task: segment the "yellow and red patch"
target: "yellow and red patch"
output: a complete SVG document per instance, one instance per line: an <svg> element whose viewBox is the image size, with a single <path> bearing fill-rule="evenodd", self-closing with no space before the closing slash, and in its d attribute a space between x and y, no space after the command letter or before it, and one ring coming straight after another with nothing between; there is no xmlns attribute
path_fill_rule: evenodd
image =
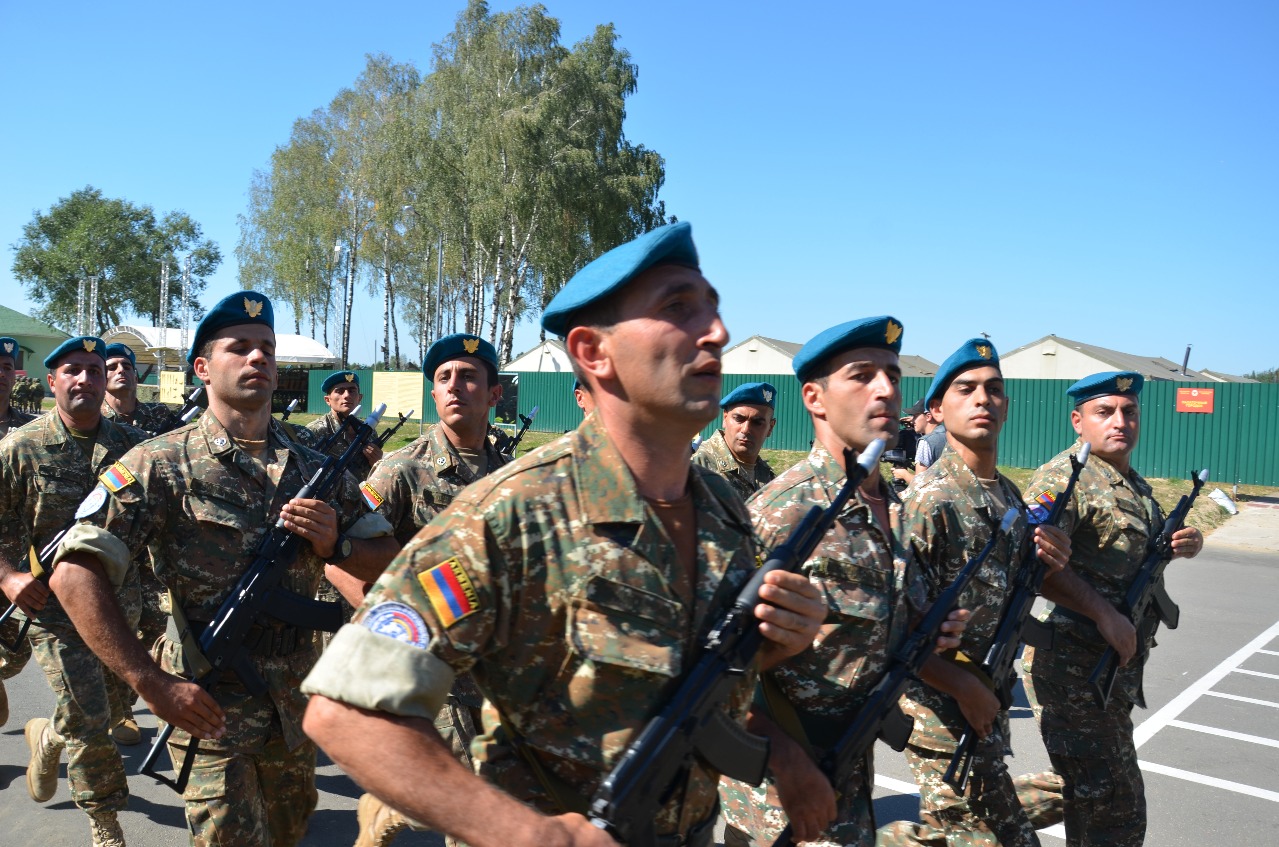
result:
<svg viewBox="0 0 1279 847"><path fill-rule="evenodd" d="M441 625L446 628L479 610L479 600L477 592L459 560L454 557L420 574L418 579Z"/></svg>
<svg viewBox="0 0 1279 847"><path fill-rule="evenodd" d="M100 475L99 480L110 492L115 493L136 482L136 478L127 468L117 461L106 471Z"/></svg>
<svg viewBox="0 0 1279 847"><path fill-rule="evenodd" d="M359 487L364 501L371 511L376 511L384 502L384 498L367 482L362 482Z"/></svg>

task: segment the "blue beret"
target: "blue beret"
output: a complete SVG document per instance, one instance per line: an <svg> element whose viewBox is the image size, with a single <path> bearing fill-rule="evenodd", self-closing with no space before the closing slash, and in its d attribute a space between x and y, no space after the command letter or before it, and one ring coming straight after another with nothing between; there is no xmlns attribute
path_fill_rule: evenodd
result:
<svg viewBox="0 0 1279 847"><path fill-rule="evenodd" d="M423 365L423 373L428 379L432 379L438 367L448 361L464 357L474 357L490 365L496 370L498 366L497 353L492 344L477 336L464 333L459 333L440 338L428 349Z"/></svg>
<svg viewBox="0 0 1279 847"><path fill-rule="evenodd" d="M903 329L901 322L890 316L880 316L846 322L823 331L805 344L794 358L792 364L795 372L801 383L818 370L825 361L837 354L851 349L867 347L888 349L896 353L900 352Z"/></svg>
<svg viewBox="0 0 1279 847"><path fill-rule="evenodd" d="M136 367L136 356L132 350L127 345L118 342L107 345L105 352L105 359L124 357L129 359L131 363Z"/></svg>
<svg viewBox="0 0 1279 847"><path fill-rule="evenodd" d="M1120 395L1138 396L1144 384L1144 378L1141 374L1130 371L1113 371L1095 374L1081 379L1067 389L1067 394L1074 399L1076 406L1101 396Z"/></svg>
<svg viewBox="0 0 1279 847"><path fill-rule="evenodd" d="M6 336L0 336L0 356L7 356L13 358L16 363L19 353L19 344L15 338Z"/></svg>
<svg viewBox="0 0 1279 847"><path fill-rule="evenodd" d="M338 384L354 384L357 389L360 387L358 374L349 370L347 371L340 371L332 374L322 382L322 393L327 396Z"/></svg>
<svg viewBox="0 0 1279 847"><path fill-rule="evenodd" d="M543 329L562 337L566 336L574 313L616 292L646 270L659 265L672 264L700 270L697 252L691 236L691 225L685 221L654 229L601 255L576 273L560 290L544 310L541 322Z"/></svg>
<svg viewBox="0 0 1279 847"><path fill-rule="evenodd" d="M720 408L726 410L731 407L744 404L766 406L771 409L775 409L776 388L768 382L751 382L742 384L721 399Z"/></svg>
<svg viewBox="0 0 1279 847"><path fill-rule="evenodd" d="M228 327L246 324L263 324L274 330L273 308L269 298L262 294L251 291L239 291L222 299L206 314L197 327L194 339L187 357L188 363L193 364L198 352L215 332Z"/></svg>
<svg viewBox="0 0 1279 847"><path fill-rule="evenodd" d="M955 377L964 371L979 367L989 366L1000 367L998 354L993 344L984 338L974 338L965 342L941 365L924 398L925 407L930 406L934 399L938 399L946 390Z"/></svg>
<svg viewBox="0 0 1279 847"><path fill-rule="evenodd" d="M43 361L45 368L54 368L60 359L70 354L83 351L93 353L102 358L105 364L105 344L100 338L93 336L76 336L65 341L51 352Z"/></svg>

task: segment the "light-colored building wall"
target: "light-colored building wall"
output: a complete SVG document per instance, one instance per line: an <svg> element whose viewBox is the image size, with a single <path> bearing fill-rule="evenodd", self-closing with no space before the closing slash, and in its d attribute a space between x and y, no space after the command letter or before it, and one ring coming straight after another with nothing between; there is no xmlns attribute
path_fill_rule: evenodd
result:
<svg viewBox="0 0 1279 847"><path fill-rule="evenodd" d="M1004 378L1019 379L1065 379L1076 380L1097 372L1113 370L1111 366L1093 357L1052 340L1047 340L1022 350L1001 357L1000 365Z"/></svg>
<svg viewBox="0 0 1279 847"><path fill-rule="evenodd" d="M728 374L780 374L793 375L792 357L763 343L746 343L733 348L724 354L721 361L722 372Z"/></svg>
<svg viewBox="0 0 1279 847"><path fill-rule="evenodd" d="M547 340L531 350L516 357L500 369L504 372L546 372L551 373L568 372L572 370L569 355L558 341Z"/></svg>

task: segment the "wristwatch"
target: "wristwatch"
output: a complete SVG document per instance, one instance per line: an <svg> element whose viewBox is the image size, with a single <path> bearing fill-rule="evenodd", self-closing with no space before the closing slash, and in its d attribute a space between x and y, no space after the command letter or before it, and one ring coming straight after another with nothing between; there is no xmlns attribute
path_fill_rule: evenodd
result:
<svg viewBox="0 0 1279 847"><path fill-rule="evenodd" d="M335 543L334 552L330 558L326 561L330 564L338 564L346 560L352 554L352 540L344 533L340 533Z"/></svg>

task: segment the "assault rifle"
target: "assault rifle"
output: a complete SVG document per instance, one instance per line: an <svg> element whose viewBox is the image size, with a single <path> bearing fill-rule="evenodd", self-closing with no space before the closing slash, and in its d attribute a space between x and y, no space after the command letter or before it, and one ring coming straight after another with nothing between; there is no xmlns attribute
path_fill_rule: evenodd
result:
<svg viewBox="0 0 1279 847"><path fill-rule="evenodd" d="M36 557L36 565L33 569L37 580L47 584L52 573L54 556L65 535L77 524L79 519L78 514L62 526L44 546ZM0 642L9 651L18 651L31 626L31 617L27 616L22 622L13 643ZM0 616L0 627L9 620L18 608L16 603L11 603Z"/></svg>
<svg viewBox="0 0 1279 847"><path fill-rule="evenodd" d="M208 671L194 674L191 681L211 692L228 670L235 674L251 695L260 696L267 692L267 685L253 665L247 638L251 628L272 618L299 628L335 631L344 623L340 603L305 598L280 586L297 553L302 539L285 528L283 518L279 518L259 543L254 558L198 639L200 656L207 662ZM359 425L354 439L339 458L328 456L294 497L326 500L339 483L351 463L374 433L386 405L382 405ZM154 767L158 754L172 734L173 724L166 724L157 736L138 773L151 776L181 793L187 784L198 747L198 739L192 737L176 781L158 773ZM187 655L188 665L194 665L198 660Z"/></svg>
<svg viewBox="0 0 1279 847"><path fill-rule="evenodd" d="M992 643L978 668L990 681L1004 711L1013 706L1013 690L1017 677L1014 666L1022 641L1036 648L1051 650L1053 642L1053 628L1031 616L1031 611L1048 570L1047 565L1037 556L1037 546L1032 543L1016 573L1013 589L1004 603ZM1091 448L1085 441L1078 454L1070 457L1072 470L1064 490L1054 499L1050 510L1043 512L1038 507L1030 509L1030 526L1056 526L1065 507L1069 502L1080 474L1087 463ZM943 777L944 781L962 795L970 775L973 751L977 736L966 720L956 751Z"/></svg>
<svg viewBox="0 0 1279 847"><path fill-rule="evenodd" d="M327 454L330 449L345 429L350 428L354 432L358 432L362 424L358 416L361 407L357 407L343 419L339 428L324 439L315 449L319 452ZM415 410L410 410L407 414L399 413L397 423L379 435L375 433L369 440L381 447L404 425ZM385 403L381 406L385 410Z"/></svg>
<svg viewBox="0 0 1279 847"><path fill-rule="evenodd" d="M156 434L165 434L190 423L202 410L198 403L205 391L204 386L197 386L191 393L184 404L177 413L177 423Z"/></svg>
<svg viewBox="0 0 1279 847"><path fill-rule="evenodd" d="M293 412L297 409L300 404L300 399L294 398L282 412L280 420L283 421L287 421Z"/></svg>
<svg viewBox="0 0 1279 847"><path fill-rule="evenodd" d="M898 699L934 651L935 644L942 625L999 539L1009 532L1018 514L1017 509L1008 509L1000 525L980 552L969 560L953 581L934 601L922 620L893 654L889 666L871 691L857 716L838 741L817 764L835 787L845 782L877 738L881 738L897 752L903 750L913 730L913 720L899 709ZM793 828L788 824L771 847L784 847L793 843Z"/></svg>
<svg viewBox="0 0 1279 847"><path fill-rule="evenodd" d="M809 558L863 480L875 469L885 441L876 439L854 462L853 450L845 450L847 480L827 510L815 506L742 588L731 608L708 634L691 668L659 712L636 737L595 792L589 807L589 820L628 847L652 847L657 842L653 824L677 777L697 755L718 772L755 785L762 781L767 764L769 740L750 734L726 716L722 706L740 681L762 642L754 609L760 602L759 591L766 573L776 570L795 571Z"/></svg>
<svg viewBox="0 0 1279 847"><path fill-rule="evenodd" d="M1182 526L1201 488L1208 478L1208 469L1204 468L1199 474L1191 477L1192 491L1182 497L1165 522L1161 532L1155 538L1146 557L1128 589L1121 611L1130 619L1137 631L1136 640L1138 651L1142 650L1154 635L1160 622L1166 623L1169 629L1176 629L1179 623L1179 609L1168 595L1163 579L1163 572L1173 556L1172 537ZM1113 647L1108 646L1090 675L1088 682L1092 687L1096 703L1101 710L1106 708L1119 668L1118 655ZM1147 614L1153 608L1155 615Z"/></svg>
<svg viewBox="0 0 1279 847"><path fill-rule="evenodd" d="M489 427L494 438L494 446L497 451L513 458L517 447L537 415L539 407L535 406L528 415L518 414L522 426L514 436L508 435L498 427Z"/></svg>

